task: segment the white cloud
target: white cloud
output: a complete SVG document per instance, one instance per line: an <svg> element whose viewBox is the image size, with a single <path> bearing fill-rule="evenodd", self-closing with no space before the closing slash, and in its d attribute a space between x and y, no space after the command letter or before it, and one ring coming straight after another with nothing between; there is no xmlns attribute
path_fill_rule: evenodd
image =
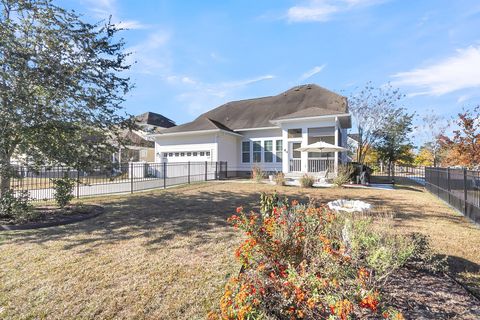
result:
<svg viewBox="0 0 480 320"><path fill-rule="evenodd" d="M300 76L299 80L302 81L303 81L310 78L315 75L321 72L326 66L325 63L324 65L318 66L316 66L310 70L309 70Z"/></svg>
<svg viewBox="0 0 480 320"><path fill-rule="evenodd" d="M107 19L112 15L112 21L117 27L127 29L146 29L149 27L143 24L138 21L134 20L130 20L120 21L118 11L117 4L117 0L83 0L88 5L88 9L93 13L96 19Z"/></svg>
<svg viewBox="0 0 480 320"><path fill-rule="evenodd" d="M202 113L214 107L224 103L228 100L234 99L238 92L244 88L259 82L273 79L276 77L272 75L264 75L247 79L230 81L215 83L206 83L184 76L172 76L168 77L170 84L173 84L186 86L186 91L185 91L177 96L177 100L186 106L188 113L193 116L197 116Z"/></svg>
<svg viewBox="0 0 480 320"><path fill-rule="evenodd" d="M134 20L127 20L125 21L121 21L115 24L117 28L127 29L134 30L143 29L147 29L150 27L146 25Z"/></svg>
<svg viewBox="0 0 480 320"><path fill-rule="evenodd" d="M238 81L226 82L219 84L223 87L234 88L246 86L254 83L275 78L275 76L271 75L265 75L257 77Z"/></svg>
<svg viewBox="0 0 480 320"><path fill-rule="evenodd" d="M405 72L401 72L393 75L396 80L391 83L397 86L412 87L416 89L410 96L421 95L431 95L438 96L464 89L480 88L480 46L471 46L465 49L458 49L454 55L432 64Z"/></svg>
<svg viewBox="0 0 480 320"><path fill-rule="evenodd" d="M160 30L153 32L142 42L136 45L126 49L126 51L132 53L128 58L130 64L137 62L133 68L133 71L144 74L155 74L164 75L170 73L170 67L172 63L171 56L168 46L171 38L171 34L163 30Z"/></svg>
<svg viewBox="0 0 480 320"><path fill-rule="evenodd" d="M287 12L286 17L289 22L324 22L329 20L336 14L362 7L371 6L385 2L387 0L310 0L301 5L290 7Z"/></svg>

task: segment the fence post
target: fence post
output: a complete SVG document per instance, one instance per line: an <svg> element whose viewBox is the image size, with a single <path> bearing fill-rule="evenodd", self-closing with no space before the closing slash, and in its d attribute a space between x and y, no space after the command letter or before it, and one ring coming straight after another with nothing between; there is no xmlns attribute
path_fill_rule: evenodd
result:
<svg viewBox="0 0 480 320"><path fill-rule="evenodd" d="M447 182L448 198L448 203L451 204L451 193L450 176L450 169L451 168L447 167Z"/></svg>
<svg viewBox="0 0 480 320"><path fill-rule="evenodd" d="M464 182L464 213L465 216L467 212L467 169L465 168L463 168Z"/></svg>
<svg viewBox="0 0 480 320"><path fill-rule="evenodd" d="M131 188L131 194L133 194L134 190L134 167L133 162L130 162L130 172Z"/></svg>
<svg viewBox="0 0 480 320"><path fill-rule="evenodd" d="M216 161L215 170L215 180L219 180L218 173L218 161Z"/></svg>
<svg viewBox="0 0 480 320"><path fill-rule="evenodd" d="M164 190L166 187L166 173L167 169L166 167L167 163L165 162L163 162L163 174Z"/></svg>
<svg viewBox="0 0 480 320"><path fill-rule="evenodd" d="M77 170L77 191L76 189L77 193L77 200L79 197L79 192L80 176L80 172L78 168Z"/></svg>
<svg viewBox="0 0 480 320"><path fill-rule="evenodd" d="M391 169L390 168L391 173L392 185L395 185L395 175L396 165L397 164L393 163L390 165Z"/></svg>
<svg viewBox="0 0 480 320"><path fill-rule="evenodd" d="M209 162L205 161L205 180L206 182L208 178L207 175L207 163Z"/></svg>
<svg viewBox="0 0 480 320"><path fill-rule="evenodd" d="M226 160L225 165L225 179L228 179L228 163Z"/></svg>
<svg viewBox="0 0 480 320"><path fill-rule="evenodd" d="M188 161L188 184L192 183L191 182L190 171L190 161Z"/></svg>

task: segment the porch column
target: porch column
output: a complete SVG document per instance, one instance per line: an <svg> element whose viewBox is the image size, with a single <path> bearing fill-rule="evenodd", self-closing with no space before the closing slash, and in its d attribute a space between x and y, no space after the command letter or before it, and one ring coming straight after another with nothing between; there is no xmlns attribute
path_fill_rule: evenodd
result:
<svg viewBox="0 0 480 320"><path fill-rule="evenodd" d="M288 130L286 129L282 129L282 149L283 147L282 154L282 172L284 173L288 173L289 171L289 163L290 161L289 156L289 152L288 147L289 149L288 136Z"/></svg>
<svg viewBox="0 0 480 320"><path fill-rule="evenodd" d="M301 152L301 164L302 172L308 172L308 152ZM306 147L308 144L308 128L302 127L302 138L301 147Z"/></svg>

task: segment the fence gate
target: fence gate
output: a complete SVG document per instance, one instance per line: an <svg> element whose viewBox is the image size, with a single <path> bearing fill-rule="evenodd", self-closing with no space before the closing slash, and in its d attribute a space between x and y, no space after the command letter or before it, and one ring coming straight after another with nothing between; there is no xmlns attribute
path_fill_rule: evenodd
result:
<svg viewBox="0 0 480 320"><path fill-rule="evenodd" d="M228 177L228 171L227 162L220 161L219 163L218 161L218 171L217 176L219 180L223 179L227 179Z"/></svg>

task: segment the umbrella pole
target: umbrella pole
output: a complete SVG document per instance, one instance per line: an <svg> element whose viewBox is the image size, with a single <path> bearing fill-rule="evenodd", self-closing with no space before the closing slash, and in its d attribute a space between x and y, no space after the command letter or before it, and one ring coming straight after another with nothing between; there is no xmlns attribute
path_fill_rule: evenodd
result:
<svg viewBox="0 0 480 320"><path fill-rule="evenodd" d="M327 172L329 172L329 168L330 170L329 165L329 156L327 152L327 163L326 168L327 166Z"/></svg>

